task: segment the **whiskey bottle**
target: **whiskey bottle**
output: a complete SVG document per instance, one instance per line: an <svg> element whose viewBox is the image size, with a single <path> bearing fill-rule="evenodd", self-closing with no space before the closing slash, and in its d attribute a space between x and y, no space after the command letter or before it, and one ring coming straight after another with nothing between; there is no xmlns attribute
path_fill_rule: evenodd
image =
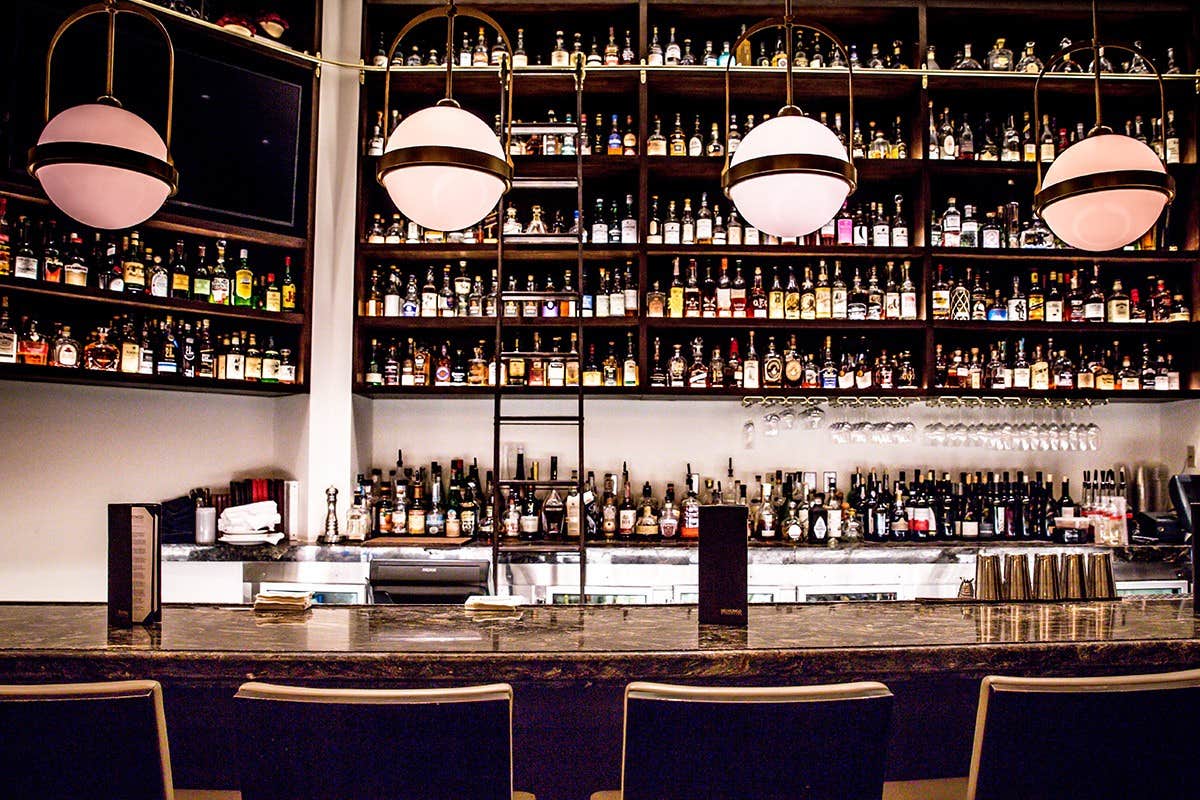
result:
<svg viewBox="0 0 1200 800"><path fill-rule="evenodd" d="M647 139L646 146L646 155L651 157L658 156L665 156L668 154L667 141L666 137L662 134L661 125L661 119L655 114L653 131Z"/></svg>

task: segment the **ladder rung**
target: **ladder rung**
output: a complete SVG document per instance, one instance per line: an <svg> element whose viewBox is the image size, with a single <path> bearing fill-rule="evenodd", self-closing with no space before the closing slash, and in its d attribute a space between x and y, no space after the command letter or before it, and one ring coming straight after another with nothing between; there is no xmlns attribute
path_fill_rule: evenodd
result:
<svg viewBox="0 0 1200 800"><path fill-rule="evenodd" d="M500 293L502 299L521 300L558 299L581 299L580 294L576 292L525 291L515 291L507 290ZM509 318L506 314L504 318Z"/></svg>
<svg viewBox="0 0 1200 800"><path fill-rule="evenodd" d="M512 123L510 132L515 135L531 135L535 134L568 135L578 133L578 126L574 124L556 123ZM573 156L564 156L564 158L573 158Z"/></svg>
<svg viewBox="0 0 1200 800"><path fill-rule="evenodd" d="M503 351L500 355L501 358L543 358L547 359L552 358L559 357L565 360L576 361L580 359L579 353L568 353L541 351Z"/></svg>
<svg viewBox="0 0 1200 800"><path fill-rule="evenodd" d="M567 488L579 485L579 481L563 480L527 480L509 479L496 482L501 486L521 487L544 488Z"/></svg>
<svg viewBox="0 0 1200 800"><path fill-rule="evenodd" d="M512 180L512 184L513 188L527 189L573 189L578 186L578 182L572 178L541 178L535 177L521 178L517 177Z"/></svg>
<svg viewBox="0 0 1200 800"><path fill-rule="evenodd" d="M570 424L577 425L582 424L581 418L573 415L562 415L558 416L548 415L501 415L498 421L502 424L541 425L563 425Z"/></svg>
<svg viewBox="0 0 1200 800"><path fill-rule="evenodd" d="M504 240L510 243L536 245L540 244L553 245L575 245L579 242L577 235L553 234L504 234Z"/></svg>

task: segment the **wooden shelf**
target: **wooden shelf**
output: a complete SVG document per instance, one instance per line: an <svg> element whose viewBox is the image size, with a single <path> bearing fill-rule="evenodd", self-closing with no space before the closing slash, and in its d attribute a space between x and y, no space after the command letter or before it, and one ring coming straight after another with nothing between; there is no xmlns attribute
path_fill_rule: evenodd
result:
<svg viewBox="0 0 1200 800"><path fill-rule="evenodd" d="M1017 335L1037 334L1074 336L1079 335L1129 336L1148 337L1181 336L1196 337L1200 332L1200 323L1192 322L1164 323L1069 323L958 321L935 320L930 323L935 332L958 332L1002 336L1010 332Z"/></svg>
<svg viewBox="0 0 1200 800"><path fill-rule="evenodd" d="M466 329L494 330L497 320L493 317L379 317L359 316L360 329L367 331L440 330ZM572 317L505 317L504 323L505 328L515 327L532 328L550 327L559 328L574 328L582 322L584 329L638 327L639 319L635 317L576 318Z"/></svg>
<svg viewBox="0 0 1200 800"><path fill-rule="evenodd" d="M307 393L308 389L306 385L217 380L213 379L188 379L178 375L148 375L132 374L18 364L0 364L0 380L5 380L142 389L164 389L189 392L235 395L283 396Z"/></svg>
<svg viewBox="0 0 1200 800"><path fill-rule="evenodd" d="M725 158L705 156L694 157L648 156L645 158L648 173L653 181L652 186L655 190L665 182L710 180L715 184L719 179L725 163ZM923 161L919 158L895 159L862 159L854 160L860 183L899 179L913 179L919 175ZM655 192L663 196L670 197L670 192ZM660 212L666 210L660 207Z"/></svg>
<svg viewBox="0 0 1200 800"><path fill-rule="evenodd" d="M1200 398L1200 388L1168 392L1148 391L1053 390L1048 392L1014 389L996 390L944 389L838 390L792 387L749 389L730 387L699 389L652 387L585 387L584 395L592 399L607 397L631 400L731 401L749 397L762 398L809 398L842 399L848 398L914 400L951 397L968 398L1006 398L1062 400L1106 400L1110 402L1171 402ZM437 399L471 397L491 400L493 387L371 387L357 383L354 394L375 399ZM572 399L576 397L576 387L557 389L514 387L504 394L509 398L534 398L557 397Z"/></svg>
<svg viewBox="0 0 1200 800"><path fill-rule="evenodd" d="M211 304L201 301L154 297L147 294L114 293L92 288L77 287L64 284L50 284L40 281L30 281L9 277L0 277L0 292L30 296L52 298L59 301L94 306L141 310L177 314L182 313L194 316L243 320L257 324L293 327L304 326L304 315L295 312L275 313L248 308Z"/></svg>
<svg viewBox="0 0 1200 800"><path fill-rule="evenodd" d="M235 47L248 50L265 57L308 69L314 69L316 65L310 60L303 57L306 53L262 35L248 37L224 29L214 23L172 10L156 2L149 0L128 0L131 2L159 16L169 27L176 24L185 29L194 31L200 34Z"/></svg>
<svg viewBox="0 0 1200 800"><path fill-rule="evenodd" d="M496 260L497 244L451 244L447 245L413 244L388 245L362 243L359 248L361 257L373 260L437 260L485 259ZM574 262L576 258L577 248L571 245L538 245L507 243L504 249L506 259L516 261L549 261ZM585 243L583 251L585 260L609 260L638 258L638 245L616 245L594 246Z"/></svg>
<svg viewBox="0 0 1200 800"><path fill-rule="evenodd" d="M1184 389L1177 391L1132 390L1108 391L1089 389L1038 391L1021 389L987 390L955 389L947 388L943 389L934 388L925 390L924 395L931 398L944 397L977 398L1013 398L1091 400L1107 400L1111 402L1169 402L1200 398L1200 390Z"/></svg>
<svg viewBox="0 0 1200 800"><path fill-rule="evenodd" d="M799 332L820 333L825 331L858 332L865 334L871 331L925 331L926 323L922 320L865 320L825 319L811 320L746 318L648 317L644 320L648 329L669 329L673 328L688 329L728 329L737 330L784 329Z"/></svg>
<svg viewBox="0 0 1200 800"><path fill-rule="evenodd" d="M998 261L1025 262L1032 264L1043 263L1094 264L1147 264L1193 262L1200 261L1200 252L1192 251L1113 251L1109 253L1093 254L1070 250L954 248L935 248L928 251L935 264L940 261L969 260L976 262Z"/></svg>
<svg viewBox="0 0 1200 800"><path fill-rule="evenodd" d="M736 246L732 247L724 246L698 245L688 246L654 244L644 246L648 256L678 257L791 257L795 258L810 257L816 258L821 257L847 259L914 259L921 258L925 253L924 248L883 248L854 246L810 247L791 245Z"/></svg>
<svg viewBox="0 0 1200 800"><path fill-rule="evenodd" d="M169 200L165 209L136 228L163 231L179 234L215 238L226 238L234 245L244 243L294 250L305 250L308 245L307 239L303 237L206 220L196 217L171 211L171 205ZM50 203L39 187L0 180L0 194L28 203L49 207Z"/></svg>

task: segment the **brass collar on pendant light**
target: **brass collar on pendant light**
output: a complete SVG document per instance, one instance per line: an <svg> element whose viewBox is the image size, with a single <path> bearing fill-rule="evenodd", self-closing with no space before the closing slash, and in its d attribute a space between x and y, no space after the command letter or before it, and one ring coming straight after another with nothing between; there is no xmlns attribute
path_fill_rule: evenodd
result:
<svg viewBox="0 0 1200 800"><path fill-rule="evenodd" d="M833 131L800 111L794 104L793 65L795 30L806 29L826 35L842 54L846 64L849 130L853 132L853 69L842 40L821 24L797 22L792 10L792 0L785 0L784 15L759 21L739 36L730 51L734 52L753 35L767 29L783 29L787 61L785 105L775 117L754 127L740 142L735 154L726 153L721 179L723 191L750 225L778 237L802 237L815 231L832 219L857 187L857 174L853 162L852 137L848 135L844 146ZM725 66L725 126L727 143L730 129L730 72L735 60L731 58Z"/></svg>

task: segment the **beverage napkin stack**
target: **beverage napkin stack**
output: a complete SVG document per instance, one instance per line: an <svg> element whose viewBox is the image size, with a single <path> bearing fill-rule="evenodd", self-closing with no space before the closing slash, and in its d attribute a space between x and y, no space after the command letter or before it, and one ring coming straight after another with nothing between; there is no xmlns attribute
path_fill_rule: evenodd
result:
<svg viewBox="0 0 1200 800"><path fill-rule="evenodd" d="M515 611L523 605L523 599L519 596L503 596L475 595L469 597L464 604L465 609L469 611L480 611L503 612Z"/></svg>
<svg viewBox="0 0 1200 800"><path fill-rule="evenodd" d="M257 594L254 603L254 611L259 612L288 613L300 613L306 611L312 606L313 595L312 591L266 590Z"/></svg>

